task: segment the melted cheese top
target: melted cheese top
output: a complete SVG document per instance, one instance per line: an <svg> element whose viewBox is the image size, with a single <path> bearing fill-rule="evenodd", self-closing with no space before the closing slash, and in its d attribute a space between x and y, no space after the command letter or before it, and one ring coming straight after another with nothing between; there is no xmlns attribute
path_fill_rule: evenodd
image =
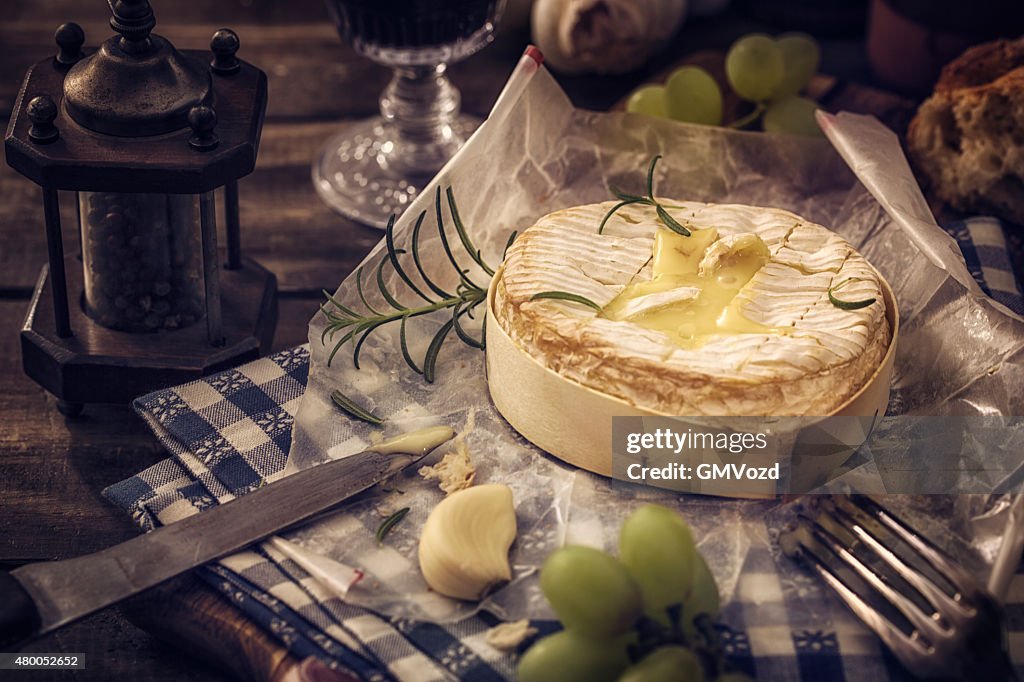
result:
<svg viewBox="0 0 1024 682"><path fill-rule="evenodd" d="M865 382L880 362L890 341L878 275L845 240L823 227L779 209L662 200L663 206L692 233L688 237L667 230L651 206L631 205L619 210L608 222L603 235L596 228L614 202L577 207L549 214L523 233L511 247L498 283L495 306L498 321L520 347L564 377L644 407L671 414L825 415L844 401ZM827 299L830 286L854 277L841 291L844 300L876 299L876 304L854 311L838 309ZM582 295L600 305L601 312L568 300L530 300L535 293L555 290Z"/></svg>

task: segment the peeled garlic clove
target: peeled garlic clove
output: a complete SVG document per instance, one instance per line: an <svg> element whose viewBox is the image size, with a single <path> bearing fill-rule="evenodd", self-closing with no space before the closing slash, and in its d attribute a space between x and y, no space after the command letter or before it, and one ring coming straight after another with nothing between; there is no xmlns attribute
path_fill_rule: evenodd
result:
<svg viewBox="0 0 1024 682"><path fill-rule="evenodd" d="M516 534L516 523L512 492L508 486L500 484L486 484L453 492L436 506L430 514L422 530L418 552L421 571L429 586L440 594L462 600L480 600L497 586L511 580L511 570L508 560L508 552Z"/></svg>

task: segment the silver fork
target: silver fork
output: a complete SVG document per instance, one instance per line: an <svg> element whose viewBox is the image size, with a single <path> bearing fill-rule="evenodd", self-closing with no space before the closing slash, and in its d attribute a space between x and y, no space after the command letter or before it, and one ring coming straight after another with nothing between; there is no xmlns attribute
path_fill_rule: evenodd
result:
<svg viewBox="0 0 1024 682"><path fill-rule="evenodd" d="M1002 608L970 573L952 561L944 552L872 499L862 495L825 497L817 502L817 514L800 513L797 526L780 534L780 544L786 553L804 559L866 625L874 631L909 671L921 677L937 677L999 681L1019 680L1005 652ZM911 552L905 558L897 554L891 538L897 538ZM945 588L933 577L920 570L924 562L946 583Z"/></svg>

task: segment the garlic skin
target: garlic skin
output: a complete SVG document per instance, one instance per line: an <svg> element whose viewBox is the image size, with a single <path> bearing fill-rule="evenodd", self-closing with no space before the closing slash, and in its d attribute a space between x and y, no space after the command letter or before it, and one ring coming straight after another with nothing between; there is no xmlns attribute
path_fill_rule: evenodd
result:
<svg viewBox="0 0 1024 682"><path fill-rule="evenodd" d="M428 585L438 593L458 599L473 601L480 600L495 587L512 579L507 553L515 538L517 529L512 491L508 486L500 484L486 484L452 492L431 511L421 533L418 553L421 571Z"/></svg>
<svg viewBox="0 0 1024 682"><path fill-rule="evenodd" d="M545 62L561 73L576 74L591 72L602 74L624 73L641 65L673 36L686 16L687 0L536 0L532 13L533 40L545 56Z"/></svg>

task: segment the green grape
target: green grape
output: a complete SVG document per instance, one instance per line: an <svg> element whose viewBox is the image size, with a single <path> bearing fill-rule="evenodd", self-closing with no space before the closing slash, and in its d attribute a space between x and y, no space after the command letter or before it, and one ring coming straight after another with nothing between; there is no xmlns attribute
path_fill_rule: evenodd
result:
<svg viewBox="0 0 1024 682"><path fill-rule="evenodd" d="M575 632L564 630L540 640L528 649L518 662L516 676L517 682L613 682L629 664L625 646L588 638Z"/></svg>
<svg viewBox="0 0 1024 682"><path fill-rule="evenodd" d="M647 504L636 509L625 521L620 532L619 552L622 561L638 583L643 594L644 612L662 623L669 624L665 608L671 605L683 603L691 588L694 566L694 558L697 554L689 526L677 512L659 505Z"/></svg>
<svg viewBox="0 0 1024 682"><path fill-rule="evenodd" d="M722 93L716 81L705 69L695 66L686 66L676 70L669 76L664 89L664 104L667 115L676 120L707 125L720 125L722 116Z"/></svg>
<svg viewBox="0 0 1024 682"><path fill-rule="evenodd" d="M735 93L743 99L758 102L769 99L782 81L784 69L782 52L776 42L767 35L755 33L742 37L732 45L727 55L725 65L727 77Z"/></svg>
<svg viewBox="0 0 1024 682"><path fill-rule="evenodd" d="M818 108L817 104L813 101L803 97L792 95L771 103L766 110L762 122L763 129L770 133L787 133L808 136L823 136L815 120L815 112Z"/></svg>
<svg viewBox="0 0 1024 682"><path fill-rule="evenodd" d="M812 37L803 33L796 32L784 34L776 38L776 42L783 56L784 72L782 80L773 93L773 98L779 98L796 94L804 89L818 70L821 54L818 44Z"/></svg>
<svg viewBox="0 0 1024 682"><path fill-rule="evenodd" d="M606 638L627 632L643 614L643 604L640 590L634 579L618 559L597 549L580 546L566 546L552 553L544 562L540 576L540 583L542 591L566 628L593 638Z"/></svg>
<svg viewBox="0 0 1024 682"><path fill-rule="evenodd" d="M698 552L694 557L691 590L684 601L683 618L683 623L687 635L692 637L696 633L696 629L693 623L694 618L701 614L706 614L712 618L718 615L720 607L720 598L717 585L713 576L702 555Z"/></svg>
<svg viewBox="0 0 1024 682"><path fill-rule="evenodd" d="M699 660L693 652L683 646L666 646L657 649L635 664L627 669L622 676L618 678L618 682L703 682L704 678L703 671Z"/></svg>
<svg viewBox="0 0 1024 682"><path fill-rule="evenodd" d="M666 117L665 96L665 87L657 85L647 85L636 90L632 93L627 101L626 108L627 112L644 114L657 117Z"/></svg>

